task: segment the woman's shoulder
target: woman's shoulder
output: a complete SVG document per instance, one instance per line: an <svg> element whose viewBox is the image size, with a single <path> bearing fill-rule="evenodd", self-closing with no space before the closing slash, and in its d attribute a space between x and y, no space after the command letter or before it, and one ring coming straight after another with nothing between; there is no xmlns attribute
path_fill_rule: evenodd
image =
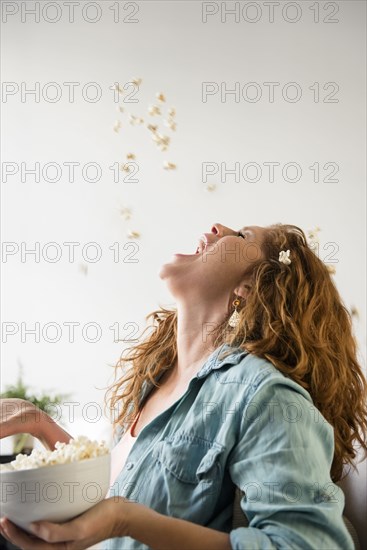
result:
<svg viewBox="0 0 367 550"><path fill-rule="evenodd" d="M218 382L222 384L235 384L244 386L248 389L251 389L252 394L266 387L268 390L277 388L277 392L289 392L289 390L299 393L309 401L313 402L309 392L289 376L282 372L270 361L264 357L260 357L242 348L234 348L226 358L218 361L216 371L216 377Z"/></svg>

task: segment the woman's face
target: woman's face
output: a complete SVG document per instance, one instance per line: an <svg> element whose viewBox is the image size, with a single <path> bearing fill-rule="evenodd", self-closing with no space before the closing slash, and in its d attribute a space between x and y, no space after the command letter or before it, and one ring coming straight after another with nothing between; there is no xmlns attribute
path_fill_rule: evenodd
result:
<svg viewBox="0 0 367 550"><path fill-rule="evenodd" d="M172 261L163 265L159 273L160 277L166 281L173 295L178 297L182 292L190 295L199 293L207 299L211 296L215 297L221 294L235 291L245 298L247 278L243 275L254 261L263 258L261 247L265 234L266 229L258 226L249 226L243 227L238 230L232 229L216 222L209 232L201 235L197 244L196 254L174 254Z"/></svg>

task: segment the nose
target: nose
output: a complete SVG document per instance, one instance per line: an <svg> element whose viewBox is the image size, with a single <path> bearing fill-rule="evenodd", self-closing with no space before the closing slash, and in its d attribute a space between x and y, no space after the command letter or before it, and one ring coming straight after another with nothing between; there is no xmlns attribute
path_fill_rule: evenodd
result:
<svg viewBox="0 0 367 550"><path fill-rule="evenodd" d="M211 232L218 236L218 237L222 237L228 235L234 235L236 232L225 226L219 223L215 223L212 227Z"/></svg>

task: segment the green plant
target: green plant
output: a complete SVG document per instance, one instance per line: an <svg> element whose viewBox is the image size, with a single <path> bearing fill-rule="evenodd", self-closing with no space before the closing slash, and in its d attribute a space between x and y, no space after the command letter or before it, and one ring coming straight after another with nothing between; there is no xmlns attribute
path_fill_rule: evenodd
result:
<svg viewBox="0 0 367 550"><path fill-rule="evenodd" d="M56 417L57 411L56 405L61 405L65 400L70 398L70 394L57 394L49 395L44 391L39 395L32 393L29 386L25 384L23 380L22 367L20 366L16 384L12 385L8 385L5 387L5 391L0 394L0 398L16 398L25 400L30 402L40 409L40 410L45 412L52 418ZM14 454L21 452L28 437L28 434L17 434L17 435L14 447Z"/></svg>

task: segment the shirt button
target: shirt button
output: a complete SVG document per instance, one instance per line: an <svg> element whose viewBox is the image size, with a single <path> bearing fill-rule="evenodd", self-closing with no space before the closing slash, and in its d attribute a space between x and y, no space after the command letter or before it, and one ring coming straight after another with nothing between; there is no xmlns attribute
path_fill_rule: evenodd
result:
<svg viewBox="0 0 367 550"><path fill-rule="evenodd" d="M132 462L128 462L126 465L126 469L129 470L131 470L133 468L134 464Z"/></svg>

